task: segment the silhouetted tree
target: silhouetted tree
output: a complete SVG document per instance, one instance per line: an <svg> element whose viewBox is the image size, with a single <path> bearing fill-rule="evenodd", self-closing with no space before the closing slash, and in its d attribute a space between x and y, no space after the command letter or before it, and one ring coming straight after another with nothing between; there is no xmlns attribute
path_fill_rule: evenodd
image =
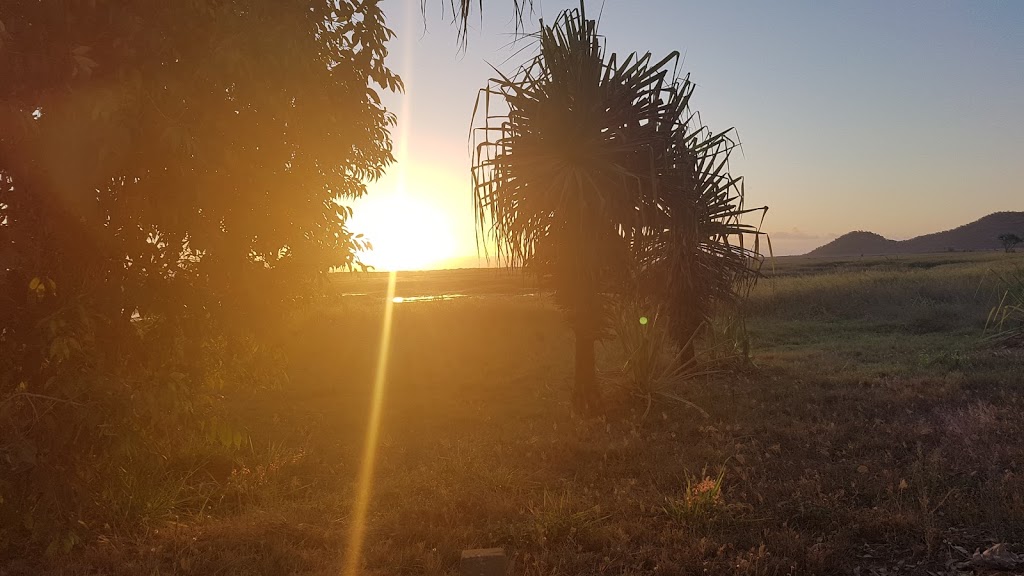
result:
<svg viewBox="0 0 1024 576"><path fill-rule="evenodd" d="M708 315L710 303L735 293L734 281L745 272L753 251L728 244L728 236L754 230L740 224L742 192L724 170L728 139L691 126L688 105L692 84L669 74L678 52L654 63L650 55L629 54L623 61L603 50L594 21L586 19L584 8L560 13L553 26L540 26L538 55L512 75L495 77L481 93L483 123L473 132L482 139L475 147L473 170L478 231L496 244L498 260L511 267L526 267L541 277L565 312L576 337L574 403L581 411L594 411L599 398L595 370L594 345L606 329L607 295L638 290L669 305L688 341L698 319Z"/></svg>
<svg viewBox="0 0 1024 576"><path fill-rule="evenodd" d="M400 79L385 66L386 41L393 36L376 1L334 0L55 1L11 0L0 9L0 286L0 529L24 525L21 514L77 516L82 507L110 508L111 492L98 468L114 470L123 462L112 454L163 454L181 438L182 418L209 419L214 389L221 398L226 386L256 386L255 366L233 372L232 364L253 354L252 333L278 326L267 319L331 266L354 266L363 241L344 226L349 212L339 201L360 196L392 159L388 129L395 119L381 104L376 89L401 90Z"/></svg>
<svg viewBox="0 0 1024 576"><path fill-rule="evenodd" d="M1013 233L1006 233L999 236L998 238L1003 245L1005 252L1009 253L1013 251L1016 245L1024 242L1024 239Z"/></svg>

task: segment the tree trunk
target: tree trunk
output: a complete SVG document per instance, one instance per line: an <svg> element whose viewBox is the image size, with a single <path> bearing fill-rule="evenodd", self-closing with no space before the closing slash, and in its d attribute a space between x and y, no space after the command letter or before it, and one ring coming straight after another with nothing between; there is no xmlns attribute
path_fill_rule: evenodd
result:
<svg viewBox="0 0 1024 576"><path fill-rule="evenodd" d="M593 415L598 411L600 403L600 396L596 378L595 340L592 331L576 328L575 333L575 363L574 384L572 396L574 408L584 415Z"/></svg>
<svg viewBox="0 0 1024 576"><path fill-rule="evenodd" d="M568 284L563 292L571 304L570 321L574 334L575 346L575 367L572 397L575 410L581 415L590 416L599 413L600 395L596 373L595 344L598 339L603 319L603 306L600 296L599 274L602 267L601 259L592 240L600 237L599 231L592 228L594 220L581 212L578 216L580 220L570 224L565 248L560 261L566 268Z"/></svg>

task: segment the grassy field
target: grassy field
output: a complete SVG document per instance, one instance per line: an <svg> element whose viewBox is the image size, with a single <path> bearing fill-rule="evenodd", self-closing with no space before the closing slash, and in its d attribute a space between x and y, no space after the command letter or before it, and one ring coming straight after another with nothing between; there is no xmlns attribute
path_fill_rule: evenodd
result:
<svg viewBox="0 0 1024 576"><path fill-rule="evenodd" d="M709 414L678 404L657 402L644 419L645 403L607 382L605 416L587 421L572 416L569 405L572 340L557 311L526 282L491 270L409 275L399 278L399 295L459 293L470 297L438 302L408 302L396 306L382 427L364 560L367 575L455 574L461 549L502 545L512 557L515 575L633 574L947 574L949 564L992 542L1024 543L1024 351L978 343L997 287L992 271L1024 265L1020 255L945 254L846 261L781 258L751 297L749 323L754 367L695 380L680 393ZM231 461L208 461L195 471L196 485L216 486L217 500L194 498L200 488L183 488L176 516L154 515L143 534L111 533L69 556L47 561L50 572L75 574L340 574L381 328L383 279L339 277L336 290L372 295L345 297L304 312L291 333L289 382L278 392L237 407L249 425L249 449ZM606 345L599 362L610 375L621 360L614 342ZM37 573L39 566L10 565L2 574Z"/></svg>

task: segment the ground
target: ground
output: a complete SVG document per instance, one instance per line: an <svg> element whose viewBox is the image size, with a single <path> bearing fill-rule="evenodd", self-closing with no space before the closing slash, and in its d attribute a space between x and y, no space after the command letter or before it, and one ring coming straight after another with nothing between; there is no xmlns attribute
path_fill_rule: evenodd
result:
<svg viewBox="0 0 1024 576"><path fill-rule="evenodd" d="M569 404L572 340L556 309L526 281L491 270L401 276L399 295L461 293L468 298L397 304L364 563L366 575L454 575L462 549L501 546L510 554L515 574L950 574L950 564L993 542L1024 543L1024 351L981 342L987 314L996 300L997 272L1024 264L1019 255L942 254L934 256L837 260L778 259L749 301L752 366L691 381L679 393L708 413L666 400L647 404L612 383L620 355L613 341L601 350L606 414L588 420L573 415ZM150 521L143 533L103 535L67 557L47 559L46 570L69 574L340 574L380 332L384 279L337 279L333 290L370 295L337 297L302 312L290 337L290 374L281 390L245 405L250 451L229 462L209 462L197 473L222 496ZM12 563L9 574L43 570Z"/></svg>

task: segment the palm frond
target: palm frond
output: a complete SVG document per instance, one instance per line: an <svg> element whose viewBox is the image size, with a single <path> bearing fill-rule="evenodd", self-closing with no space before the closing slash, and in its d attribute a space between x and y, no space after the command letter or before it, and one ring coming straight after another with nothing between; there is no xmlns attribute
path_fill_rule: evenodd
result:
<svg viewBox="0 0 1024 576"><path fill-rule="evenodd" d="M468 40L469 23L474 7L474 0L469 0L449 0L449 5L452 12L452 20L458 30L458 41L464 49ZM533 13L533 0L512 0L515 28L517 34L521 29L527 13ZM482 16L483 8L483 0L476 0L476 9ZM428 0L421 0L421 11L425 14Z"/></svg>
<svg viewBox="0 0 1024 576"><path fill-rule="evenodd" d="M537 55L508 75L499 71L478 94L470 132L472 188L479 248L493 246L498 264L533 271L551 291L575 331L577 342L593 342L611 322L607 298L624 294L663 306L667 326L685 358L678 365L690 371L694 336L722 307L735 309L760 274L760 227L744 223L744 218L767 209L745 209L743 180L729 172L729 155L739 145L733 130L713 133L689 107L694 87L688 76L678 76L678 51L656 60L649 54L630 53L623 59L606 52L594 20L588 20L582 7L565 11L531 37L538 47ZM672 379L680 375L674 373L658 376Z"/></svg>
<svg viewBox="0 0 1024 576"><path fill-rule="evenodd" d="M650 212L639 208L654 204L641 198L652 197L658 185L657 157L665 146L660 120L668 106L662 99L668 73L667 64L679 57L676 53L654 64L650 54L629 56L620 65L613 54L607 60L594 21L587 20L582 9L563 12L552 26L543 26L534 37L540 48L538 54L509 77L500 73L481 91L475 109L471 145L474 152L473 181L479 244L495 246L498 262L513 267L550 263L557 257L552 246L576 245L581 259L584 252L598 255L587 267L591 276L601 274L599 269L625 265L630 237L642 227ZM548 256L536 254L548 246Z"/></svg>

